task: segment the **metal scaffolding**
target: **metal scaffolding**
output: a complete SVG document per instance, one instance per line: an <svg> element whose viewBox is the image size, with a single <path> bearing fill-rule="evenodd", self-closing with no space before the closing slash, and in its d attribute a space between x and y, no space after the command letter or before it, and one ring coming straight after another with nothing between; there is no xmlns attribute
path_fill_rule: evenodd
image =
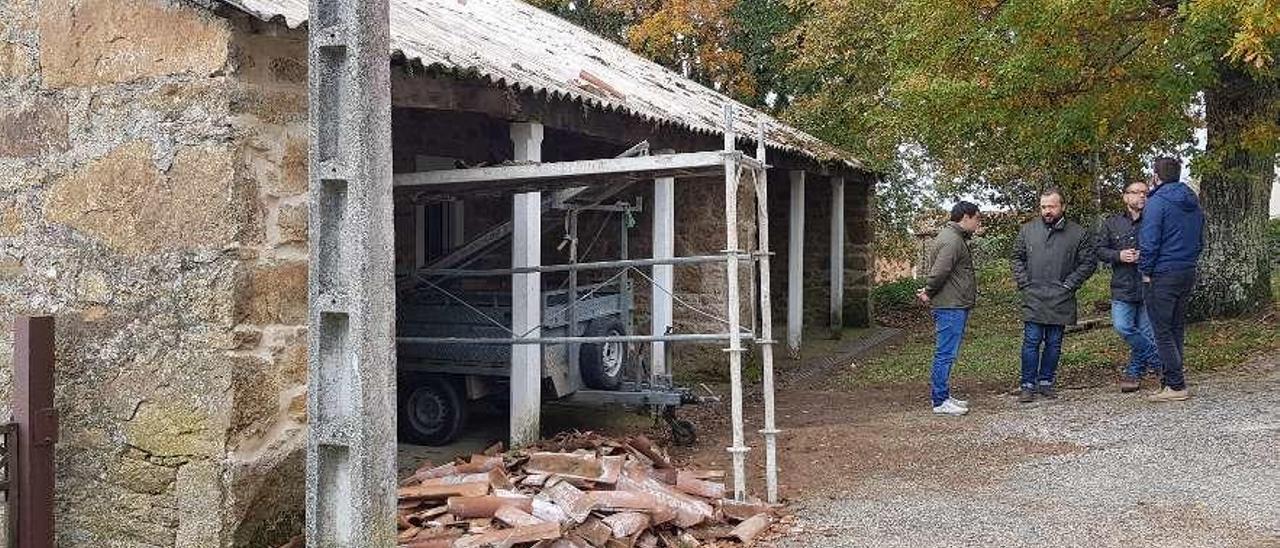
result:
<svg viewBox="0 0 1280 548"><path fill-rule="evenodd" d="M763 434L766 446L767 499L770 503L777 502L776 426L774 422L772 317L769 294L769 272L767 174L763 126L759 127L755 157L737 151L731 104L724 107L724 149L720 151L670 154L568 162L540 163L399 174L394 177L395 188L411 187L421 192L458 193L482 187L486 192L530 192L626 182L671 180L692 177L723 176L725 204L725 248L716 254L676 257L655 249L655 257L557 265L517 264L505 269L472 270L461 268L433 268L430 275L448 277L481 276L522 276L552 272L576 273L587 270L620 269L624 273L637 267L675 266L724 262L727 281L725 304L724 330L712 333L674 333L643 335L541 337L535 328L525 332L515 328L510 338L418 337L397 337L397 342L412 344L509 344L519 346L619 342L680 342L727 343L730 371L732 446L726 449L732 457L734 498L746 499L745 455L748 451L743 430L742 354L748 350L743 343L755 343L761 347L764 371L763 385L765 410ZM738 189L742 175L750 175L756 196L757 250L740 250L739 235ZM752 317L748 329L743 330L740 273L744 260L752 279L750 289ZM675 295L667 276L656 276L648 280L659 290ZM570 293L570 315L577 300L576 282ZM540 288L524 285L525 291L541 292ZM532 302L539 302L538 295L523 295ZM757 310L759 315L760 334L755 333Z"/></svg>

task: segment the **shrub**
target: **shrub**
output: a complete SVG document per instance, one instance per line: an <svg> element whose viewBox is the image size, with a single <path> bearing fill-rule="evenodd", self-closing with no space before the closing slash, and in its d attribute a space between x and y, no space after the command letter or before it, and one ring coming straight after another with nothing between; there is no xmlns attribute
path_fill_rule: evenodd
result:
<svg viewBox="0 0 1280 548"><path fill-rule="evenodd" d="M1001 233L989 233L973 239L971 247L975 256L975 266L981 268L987 265L997 264L1000 260L1007 260L1011 257L1016 236L1016 232L1012 233L1003 232Z"/></svg>
<svg viewBox="0 0 1280 548"><path fill-rule="evenodd" d="M875 310L885 310L905 308L915 306L917 302L916 292L924 286L924 281L910 278L906 278L877 286L871 291L871 296Z"/></svg>

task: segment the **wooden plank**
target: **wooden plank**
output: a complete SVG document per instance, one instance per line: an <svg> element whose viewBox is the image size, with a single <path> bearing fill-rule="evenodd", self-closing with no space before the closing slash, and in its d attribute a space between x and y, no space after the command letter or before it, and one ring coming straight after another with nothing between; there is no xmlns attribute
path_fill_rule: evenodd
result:
<svg viewBox="0 0 1280 548"><path fill-rule="evenodd" d="M543 521L527 512L510 505L503 505L496 510L494 517L498 520L512 527L532 525L543 523ZM531 502L530 508L533 506Z"/></svg>
<svg viewBox="0 0 1280 548"><path fill-rule="evenodd" d="M450 497L447 502L449 512L459 518L465 519L482 518L492 518L500 508L511 507L527 512L532 512L532 499L527 496L466 496L462 497Z"/></svg>
<svg viewBox="0 0 1280 548"><path fill-rule="evenodd" d="M481 496L487 494L490 488L490 484L487 480L475 482L457 484L435 485L423 485L403 487L399 488L397 493L400 500L443 500L450 497L463 496Z"/></svg>
<svg viewBox="0 0 1280 548"><path fill-rule="evenodd" d="M769 527L771 520L767 514L759 514L743 522L730 532L730 536L739 539L745 546L751 546L758 535Z"/></svg>
<svg viewBox="0 0 1280 548"><path fill-rule="evenodd" d="M477 548L490 545L512 546L516 544L557 539L562 536L559 523L543 523L542 524L518 527L488 532L484 534L467 536L459 539L453 544L454 548Z"/></svg>
<svg viewBox="0 0 1280 548"><path fill-rule="evenodd" d="M613 533L614 538L620 538L631 537L644 530L650 525L650 516L644 513L638 512L622 512L605 517L601 520L609 526Z"/></svg>
<svg viewBox="0 0 1280 548"><path fill-rule="evenodd" d="M725 486L720 483L715 483L698 479L692 475L686 472L679 472L677 476L677 480L675 485L676 489L685 493L709 499L720 499L725 497Z"/></svg>

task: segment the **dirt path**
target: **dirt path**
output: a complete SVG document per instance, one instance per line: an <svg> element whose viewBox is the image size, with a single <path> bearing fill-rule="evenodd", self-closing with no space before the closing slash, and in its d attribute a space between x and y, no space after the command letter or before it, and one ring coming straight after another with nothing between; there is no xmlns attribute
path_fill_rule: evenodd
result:
<svg viewBox="0 0 1280 548"><path fill-rule="evenodd" d="M828 390L822 377L780 391L778 398L782 492L796 514L797 529L780 545L836 547L853 546L1203 546L1280 547L1280 356L1271 356L1230 373L1193 381L1193 400L1158 407L1107 388L1064 391L1060 400L1021 405L994 390L968 392L974 412L962 419L930 415L922 386L839 392ZM727 468L723 416L712 411L701 418L705 441L684 457L699 464ZM763 492L759 407L747 407L753 494Z"/></svg>

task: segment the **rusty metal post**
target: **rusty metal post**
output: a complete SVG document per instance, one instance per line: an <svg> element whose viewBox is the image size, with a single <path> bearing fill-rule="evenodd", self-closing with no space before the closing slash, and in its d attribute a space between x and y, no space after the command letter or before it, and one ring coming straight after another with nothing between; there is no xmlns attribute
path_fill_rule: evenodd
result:
<svg viewBox="0 0 1280 548"><path fill-rule="evenodd" d="M4 475L3 489L5 497L5 548L17 548L18 495L17 476L17 461L18 456L17 439L17 424L11 422L2 425L4 449L2 466Z"/></svg>
<svg viewBox="0 0 1280 548"><path fill-rule="evenodd" d="M17 505L18 517L17 524L18 548L54 548L54 445L57 439L57 419L54 404L54 321L52 317L17 317L14 321L14 380L13 411L18 433L17 477L13 479L22 501Z"/></svg>

